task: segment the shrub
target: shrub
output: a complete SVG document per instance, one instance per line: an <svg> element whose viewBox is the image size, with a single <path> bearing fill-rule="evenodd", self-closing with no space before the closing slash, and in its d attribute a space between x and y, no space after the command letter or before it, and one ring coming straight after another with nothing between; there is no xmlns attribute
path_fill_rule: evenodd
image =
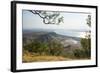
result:
<svg viewBox="0 0 100 73"><path fill-rule="evenodd" d="M82 38L81 40L81 44L84 50L85 49L91 49L91 39L90 38L86 39L87 38Z"/></svg>
<svg viewBox="0 0 100 73"><path fill-rule="evenodd" d="M61 42L57 42L53 41L47 43L47 42L34 41L32 42L31 43L24 46L23 48L26 48L24 49L30 51L28 52L32 52L39 53L40 55L44 54L49 55L60 55L63 47L60 43Z"/></svg>
<svg viewBox="0 0 100 73"><path fill-rule="evenodd" d="M81 40L81 44L85 52L85 54L89 59L91 56L91 39L90 38L86 39L85 38Z"/></svg>
<svg viewBox="0 0 100 73"><path fill-rule="evenodd" d="M61 54L61 56L68 58L73 58L71 59L75 58L73 51L63 51Z"/></svg>
<svg viewBox="0 0 100 73"><path fill-rule="evenodd" d="M83 49L75 49L73 52L76 58L90 58L91 56L91 39L90 38L86 39L87 38L82 38L80 42L81 42L82 48Z"/></svg>

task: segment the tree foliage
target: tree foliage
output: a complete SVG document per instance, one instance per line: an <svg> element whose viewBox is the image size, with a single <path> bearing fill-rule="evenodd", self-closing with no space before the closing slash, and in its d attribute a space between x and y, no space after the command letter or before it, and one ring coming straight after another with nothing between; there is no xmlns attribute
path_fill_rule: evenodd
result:
<svg viewBox="0 0 100 73"><path fill-rule="evenodd" d="M82 49L78 49L74 50L74 55L78 58L82 58L80 57L86 58L90 58L91 56L91 37L90 33L91 33L89 30L87 33L86 31L86 35L85 38L81 38L80 43L81 43ZM91 26L91 15L88 15L87 20L86 18L87 24L90 28Z"/></svg>
<svg viewBox="0 0 100 73"><path fill-rule="evenodd" d="M63 18L65 17L61 16L60 17L60 12L56 11L48 11L34 10L27 10L30 11L32 13L37 15L41 18L42 18L44 24L58 24L62 23L64 19Z"/></svg>
<svg viewBox="0 0 100 73"><path fill-rule="evenodd" d="M60 55L63 47L60 43L52 41L53 42L48 43L44 42L35 41L29 44L24 46L24 50L26 50L33 53L37 53L41 55L45 54L46 55Z"/></svg>
<svg viewBox="0 0 100 73"><path fill-rule="evenodd" d="M90 38L86 39L87 38L82 38L81 40L81 44L84 49L91 49L91 39Z"/></svg>
<svg viewBox="0 0 100 73"><path fill-rule="evenodd" d="M90 28L91 26L91 15L88 15L87 22L87 24Z"/></svg>

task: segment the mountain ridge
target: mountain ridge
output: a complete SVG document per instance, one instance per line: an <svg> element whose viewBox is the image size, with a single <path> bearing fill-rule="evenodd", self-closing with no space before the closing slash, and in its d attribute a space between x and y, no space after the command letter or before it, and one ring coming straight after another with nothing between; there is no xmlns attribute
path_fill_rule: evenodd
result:
<svg viewBox="0 0 100 73"><path fill-rule="evenodd" d="M80 38L67 36L58 34L54 32L43 32L45 31L41 32L43 31L39 32L41 31L37 31L35 32L28 32L23 34L23 38L27 38L26 39L27 42L25 43L24 41L24 45L25 44L32 42L30 41L38 41L42 43L44 43L42 42L48 43L52 41L59 42L66 48L69 46L73 48L74 47L75 48L79 48L81 46L79 40L80 42ZM25 42L25 39L24 40Z"/></svg>

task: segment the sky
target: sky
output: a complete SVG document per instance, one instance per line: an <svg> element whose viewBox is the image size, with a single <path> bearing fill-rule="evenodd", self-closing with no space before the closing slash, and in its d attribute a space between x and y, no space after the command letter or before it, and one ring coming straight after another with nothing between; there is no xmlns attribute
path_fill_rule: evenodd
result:
<svg viewBox="0 0 100 73"><path fill-rule="evenodd" d="M32 13L26 10L23 10L22 16L23 14L23 21L22 19L23 24L23 28L25 31L25 29L29 30L36 29L57 29L72 30L89 30L90 28L86 23L86 21L88 14L79 13L75 13L61 12L60 15L64 17L64 23L58 24L60 25L52 24L44 24L42 18L41 18L37 15L36 14L32 14Z"/></svg>

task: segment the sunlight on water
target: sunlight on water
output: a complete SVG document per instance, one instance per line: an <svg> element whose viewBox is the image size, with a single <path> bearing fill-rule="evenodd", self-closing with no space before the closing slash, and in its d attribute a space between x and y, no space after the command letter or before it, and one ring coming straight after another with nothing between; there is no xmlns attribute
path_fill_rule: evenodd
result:
<svg viewBox="0 0 100 73"><path fill-rule="evenodd" d="M54 31L58 34L67 36L76 37L85 38L86 34L86 31L69 31L65 30L67 31L63 30L56 30L58 31Z"/></svg>

